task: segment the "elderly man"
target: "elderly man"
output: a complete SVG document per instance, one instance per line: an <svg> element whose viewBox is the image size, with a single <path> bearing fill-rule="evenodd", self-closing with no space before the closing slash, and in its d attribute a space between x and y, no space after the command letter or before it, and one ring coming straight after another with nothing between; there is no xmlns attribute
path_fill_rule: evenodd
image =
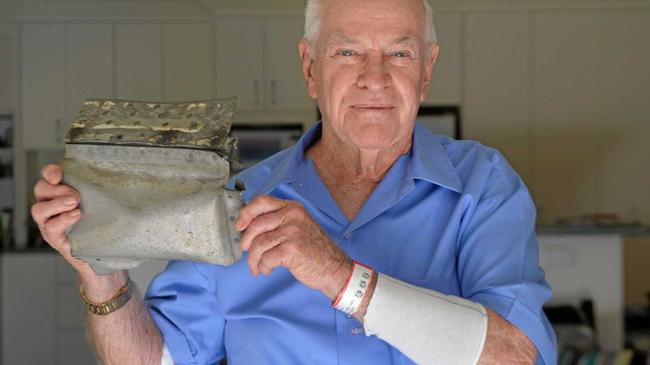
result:
<svg viewBox="0 0 650 365"><path fill-rule="evenodd" d="M87 264L72 258L65 230L81 218L78 193L61 183L61 168L48 165L36 187L33 214L46 240L78 270L87 301L116 303L108 316L88 315L89 331L98 354L108 364L161 364L214 364L226 357L231 364L405 364L413 362L435 364L555 364L555 336L540 307L551 294L538 263L538 249L534 231L535 207L522 181L498 152L472 141L457 141L431 134L414 122L420 102L425 98L438 51L429 6L424 0L307 0L305 36L298 44L309 95L317 101L324 118L303 136L297 144L239 175L248 188L236 228L242 232L241 245L246 253L240 262L229 267L181 261L172 262L150 285L144 303L137 297L120 301L127 286L127 272L104 277L95 275Z"/></svg>

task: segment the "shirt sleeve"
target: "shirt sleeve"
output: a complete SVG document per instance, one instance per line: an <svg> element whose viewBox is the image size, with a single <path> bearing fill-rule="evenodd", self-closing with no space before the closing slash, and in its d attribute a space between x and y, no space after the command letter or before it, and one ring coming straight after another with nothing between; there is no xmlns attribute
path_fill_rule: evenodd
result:
<svg viewBox="0 0 650 365"><path fill-rule="evenodd" d="M458 272L462 296L472 301L477 302L494 311L525 333L538 349L536 364L553 365L557 363L557 348L555 334L542 309L543 304L551 297L551 289L544 277L544 272L539 265L539 252L535 229L536 212L532 199L522 180L513 172L516 185L512 188L480 199L468 213L467 225L461 232L458 251Z"/></svg>
<svg viewBox="0 0 650 365"><path fill-rule="evenodd" d="M224 333L225 321L218 309L214 284L200 270L199 264L187 261L171 261L165 270L158 275L151 283L145 296L145 302L152 317L161 332L164 342L175 363L179 365L188 364L212 364L216 363L225 356L224 341Z"/></svg>

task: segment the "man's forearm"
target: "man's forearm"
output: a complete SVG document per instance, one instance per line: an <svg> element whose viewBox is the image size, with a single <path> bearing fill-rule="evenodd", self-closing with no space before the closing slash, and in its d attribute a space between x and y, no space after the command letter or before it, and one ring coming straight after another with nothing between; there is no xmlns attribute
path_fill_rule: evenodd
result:
<svg viewBox="0 0 650 365"><path fill-rule="evenodd" d="M534 364L537 357L537 349L527 336L523 332L507 321L494 311L488 309L488 329L486 341L483 351L479 360L479 365L501 364L505 363L510 364Z"/></svg>
<svg viewBox="0 0 650 365"><path fill-rule="evenodd" d="M523 364L534 364L537 354L536 348L524 333L493 311L486 308L488 319L487 337L477 364L498 364L502 363ZM377 282L375 275L368 292L358 311L355 313L355 317L362 322L371 301L376 288ZM418 291L405 286L401 295L407 297L414 295L418 297L412 300L419 300L423 297L416 292ZM400 316L406 320L421 321L424 319L416 316ZM394 308L397 312L402 308ZM377 333L380 338L383 334Z"/></svg>
<svg viewBox="0 0 650 365"><path fill-rule="evenodd" d="M102 364L106 365L121 364L160 364L163 344L159 331L148 312L140 297L140 293L136 290L129 302L117 311L103 316L86 313L86 319L87 335ZM108 276L89 276L81 278L85 293L89 300L99 303L109 299L127 282L127 275L125 271Z"/></svg>

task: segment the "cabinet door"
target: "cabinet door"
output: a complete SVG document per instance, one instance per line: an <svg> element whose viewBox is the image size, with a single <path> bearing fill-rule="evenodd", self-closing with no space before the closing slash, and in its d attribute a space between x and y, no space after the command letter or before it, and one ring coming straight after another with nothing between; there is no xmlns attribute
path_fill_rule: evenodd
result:
<svg viewBox="0 0 650 365"><path fill-rule="evenodd" d="M440 49L438 57L432 73L432 78L429 88L429 94L427 100L423 103L438 105L460 104L461 94L462 48L462 25L460 12L445 12L441 11L434 14L435 25Z"/></svg>
<svg viewBox="0 0 650 365"><path fill-rule="evenodd" d="M162 41L161 37L162 29L160 23L129 24L116 24L116 98L146 101L162 101Z"/></svg>
<svg viewBox="0 0 650 365"><path fill-rule="evenodd" d="M14 77L15 73L14 69L15 45L16 43L14 38L10 34L5 34L2 23L0 21L0 50L3 50L0 53L0 80L5 80L0 83L0 110L11 110L13 105L13 97L12 93Z"/></svg>
<svg viewBox="0 0 650 365"><path fill-rule="evenodd" d="M55 346L56 342L55 325L55 267L54 254L3 254L1 258L2 262L2 347L0 351L3 364L55 364Z"/></svg>
<svg viewBox="0 0 650 365"><path fill-rule="evenodd" d="M62 124L64 116L64 32L63 25L25 24L22 30L22 111L23 133L23 145L25 149L54 148L61 144L64 137Z"/></svg>
<svg viewBox="0 0 650 365"><path fill-rule="evenodd" d="M298 43L303 33L303 16L267 16L265 33L266 54L267 96L268 94L267 105L269 109L310 109L315 108L315 104L307 95L306 86L302 71L298 48Z"/></svg>
<svg viewBox="0 0 650 365"><path fill-rule="evenodd" d="M638 220L650 225L650 142L650 77L650 47L648 47L648 35L650 35L650 12L617 12L598 13L596 17L600 39L598 62L598 75L597 98L594 105L596 119L591 123L598 131L598 191L599 197L597 210L609 212L616 212L622 217ZM646 276L645 286L650 287L650 277Z"/></svg>
<svg viewBox="0 0 650 365"><path fill-rule="evenodd" d="M217 16L216 21L216 66L217 80L216 89L218 97L235 96L239 98L239 109L247 110L261 109L264 103L263 88L264 83L263 74L263 26L264 18L260 16Z"/></svg>
<svg viewBox="0 0 650 365"><path fill-rule="evenodd" d="M608 31L608 27L600 29L596 22L596 14L592 12L556 12L533 14L532 30L533 54L532 85L533 151L532 155L534 192L541 218L548 221L557 217L578 215L597 210L598 190L596 178L598 149L597 137L599 128L593 121L597 119L594 106L597 100L597 77L602 71L599 66L598 33Z"/></svg>
<svg viewBox="0 0 650 365"><path fill-rule="evenodd" d="M213 98L212 43L211 39L212 29L209 22L180 22L178 23L168 23L163 26L164 58L164 96L167 101L175 101L203 100Z"/></svg>
<svg viewBox="0 0 650 365"><path fill-rule="evenodd" d="M528 105L530 88L529 83L529 15L524 12L477 12L466 15L465 37L466 41L464 91L465 97L463 105L463 138L474 139L498 149L526 182L530 184L530 155Z"/></svg>
<svg viewBox="0 0 650 365"><path fill-rule="evenodd" d="M113 69L112 65L113 59L112 28L110 24L83 24L79 25L65 25L65 50L66 86L67 90L66 97L65 117L62 125L64 133L76 118L84 100L91 98L112 98L114 94L113 89Z"/></svg>

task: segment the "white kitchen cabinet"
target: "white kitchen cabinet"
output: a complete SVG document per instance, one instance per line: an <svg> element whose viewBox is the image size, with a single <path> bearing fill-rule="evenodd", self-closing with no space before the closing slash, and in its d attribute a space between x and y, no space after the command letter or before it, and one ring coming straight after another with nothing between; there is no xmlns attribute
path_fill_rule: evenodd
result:
<svg viewBox="0 0 650 365"><path fill-rule="evenodd" d="M450 12L440 11L434 13L434 19L440 51L432 73L432 77L429 88L429 95L423 104L434 105L458 105L461 101L461 95L462 71L463 59L462 54L463 48L462 35L463 29L462 16L462 12Z"/></svg>
<svg viewBox="0 0 650 365"><path fill-rule="evenodd" d="M54 364L53 356L55 352L55 329L54 306L55 291L54 282L54 262L49 254L2 254L2 364Z"/></svg>
<svg viewBox="0 0 650 365"><path fill-rule="evenodd" d="M238 109L262 109L264 101L262 93L265 82L263 72L263 40L264 18L260 16L217 16L216 21L216 64L217 80L216 89L218 97L237 96L239 100Z"/></svg>
<svg viewBox="0 0 650 365"><path fill-rule="evenodd" d="M649 122L650 110L650 51L648 40L650 33L650 11L643 12L614 12L597 14L596 21L599 28L600 45L597 59L598 75L597 95L594 104L596 118L591 123L598 131L598 153L596 157L599 161L597 175L599 199L597 208L602 211L611 211L632 219L644 219L650 223L650 151L650 126Z"/></svg>
<svg viewBox="0 0 650 365"><path fill-rule="evenodd" d="M15 101L14 88L15 77L17 68L15 62L17 40L15 36L14 25L6 21L0 20L0 80L4 80L0 85L0 111L6 111L13 110Z"/></svg>
<svg viewBox="0 0 650 365"><path fill-rule="evenodd" d="M599 345L604 350L620 350L624 343L624 303L623 236L618 234L602 234L542 233L538 235L540 255L540 266L545 270L545 277L554 292L548 304L553 305L573 304L578 305L582 300L589 299L593 301L595 325Z"/></svg>
<svg viewBox="0 0 650 365"><path fill-rule="evenodd" d="M525 12L476 12L465 15L465 64L463 118L463 138L478 140L485 144L498 149L526 182L530 183L530 147L529 142L530 124L528 119L530 58L529 29L529 15Z"/></svg>
<svg viewBox="0 0 650 365"><path fill-rule="evenodd" d="M210 22L171 22L163 25L163 32L164 50L163 54L164 64L164 100L169 101L184 101L209 99L213 97L213 63L212 40L212 28Z"/></svg>
<svg viewBox="0 0 650 365"><path fill-rule="evenodd" d="M302 72L302 66L298 49L298 43L303 34L303 18L299 16L269 16L266 20L266 26L264 34L267 52L266 61L266 69L267 81L266 86L267 104L270 109L301 109L310 108L314 104L307 94L305 81Z"/></svg>
<svg viewBox="0 0 650 365"><path fill-rule="evenodd" d="M141 22L139 23L119 23L115 25L116 79L116 98L125 99L145 101L162 101L162 25L158 23Z"/></svg>
<svg viewBox="0 0 650 365"><path fill-rule="evenodd" d="M83 324L84 310L79 296L78 279L75 273L57 253L5 253L1 255L2 301L2 347L0 351L3 364L83 365L97 363L94 354L85 338Z"/></svg>
<svg viewBox="0 0 650 365"><path fill-rule="evenodd" d="M27 23L22 26L22 96L23 148L31 149L55 148L61 144L65 133L63 126L64 118L65 83L64 50L64 26L60 24L31 24Z"/></svg>
<svg viewBox="0 0 650 365"><path fill-rule="evenodd" d="M221 97L235 95L239 97L239 110L310 110L316 107L306 94L305 82L302 75L297 44L302 34L302 15L275 15L255 16L223 15L216 18L216 49L217 95Z"/></svg>
<svg viewBox="0 0 650 365"><path fill-rule="evenodd" d="M112 98L114 94L113 81L113 42L111 25L107 23L103 24L66 24L65 29L65 66L66 94L65 115L62 125L64 136L71 123L76 119L84 100L91 98Z"/></svg>
<svg viewBox="0 0 650 365"><path fill-rule="evenodd" d="M593 122L598 119L595 110L599 74L604 71L599 66L600 53L598 35L610 31L608 25L597 25L595 12L577 12L545 13L541 12L533 15L531 40L533 45L531 78L532 138L532 162L535 170L533 178L534 194L543 219L565 216L573 216L596 211L599 194L597 176L599 127ZM608 52L609 45L602 50Z"/></svg>

